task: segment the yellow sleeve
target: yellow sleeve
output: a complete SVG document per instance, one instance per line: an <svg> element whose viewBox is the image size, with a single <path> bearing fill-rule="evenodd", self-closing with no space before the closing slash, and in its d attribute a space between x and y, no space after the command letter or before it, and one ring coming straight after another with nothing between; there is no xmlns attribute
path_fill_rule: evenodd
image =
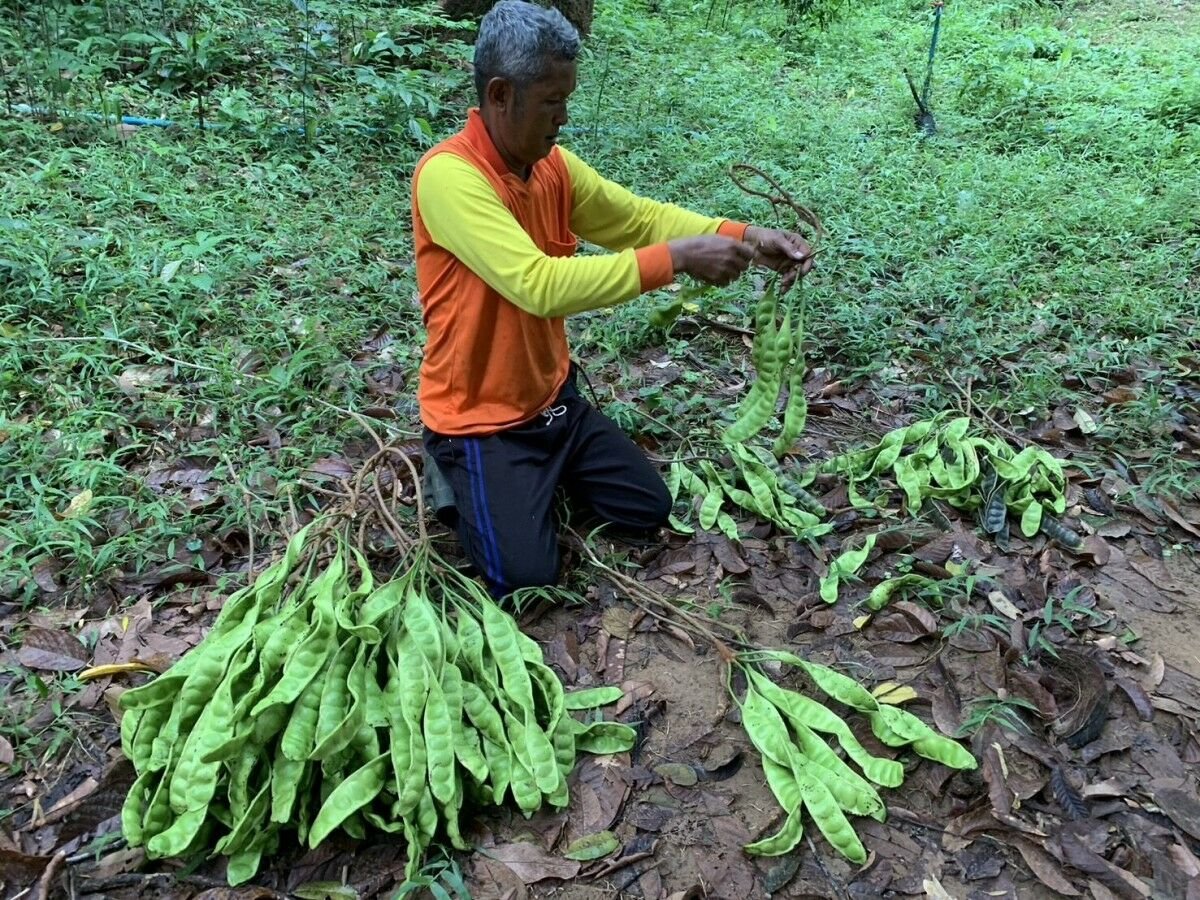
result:
<svg viewBox="0 0 1200 900"><path fill-rule="evenodd" d="M573 206L570 225L573 231L585 240L614 251L645 247L679 238L718 233L740 240L747 226L725 220L703 216L674 205L644 198L613 182L605 179L571 152L560 148L571 178Z"/></svg>
<svg viewBox="0 0 1200 900"><path fill-rule="evenodd" d="M467 161L451 153L441 153L428 160L419 172L415 189L419 213L433 240L458 258L493 289L522 310L540 317L558 317L621 303L670 282L674 275L669 252L664 244L636 251L630 250L612 255L577 257L550 257L543 252L507 209L485 176Z"/></svg>

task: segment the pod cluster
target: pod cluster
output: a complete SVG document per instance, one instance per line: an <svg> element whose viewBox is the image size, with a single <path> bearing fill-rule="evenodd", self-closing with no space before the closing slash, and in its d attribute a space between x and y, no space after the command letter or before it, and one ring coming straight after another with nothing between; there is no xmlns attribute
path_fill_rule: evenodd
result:
<svg viewBox="0 0 1200 900"><path fill-rule="evenodd" d="M611 703L621 695L618 687L568 694L534 642L479 586L420 550L409 557L401 574L377 586L365 559L338 534L327 562L317 564L327 534L307 527L291 540L282 558L228 599L209 634L166 673L122 695L121 746L138 773L121 812L125 838L153 858L207 853L227 856L230 884L253 878L263 856L274 853L285 836L314 847L338 830L362 840L369 830L397 834L407 843L409 877L415 876L431 843L443 837L458 848L467 848L460 826L464 808L513 803L528 816L544 804L565 808L577 751L615 753L631 747L635 733L628 726L602 721L580 723L570 711Z"/></svg>

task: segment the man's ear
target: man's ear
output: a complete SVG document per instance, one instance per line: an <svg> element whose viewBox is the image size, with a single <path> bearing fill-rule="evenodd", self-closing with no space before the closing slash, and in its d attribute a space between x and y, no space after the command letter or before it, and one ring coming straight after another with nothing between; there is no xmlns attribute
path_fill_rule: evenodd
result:
<svg viewBox="0 0 1200 900"><path fill-rule="evenodd" d="M515 86L509 80L499 77L494 77L486 84L485 95L489 105L502 112L508 111L514 105L515 95Z"/></svg>

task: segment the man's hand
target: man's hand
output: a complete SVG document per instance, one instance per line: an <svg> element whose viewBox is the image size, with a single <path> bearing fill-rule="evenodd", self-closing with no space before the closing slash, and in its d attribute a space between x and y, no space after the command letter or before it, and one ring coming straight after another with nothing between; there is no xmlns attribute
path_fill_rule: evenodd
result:
<svg viewBox="0 0 1200 900"><path fill-rule="evenodd" d="M745 233L744 240L756 250L755 264L767 266L784 275L780 287L780 294L785 293L799 278L803 278L811 270L813 263L812 257L813 253L805 239L796 233L750 226Z"/></svg>
<svg viewBox="0 0 1200 900"><path fill-rule="evenodd" d="M671 240L668 245L674 270L678 273L685 273L709 284L721 286L728 284L744 273L755 259L755 249L751 244L716 235Z"/></svg>

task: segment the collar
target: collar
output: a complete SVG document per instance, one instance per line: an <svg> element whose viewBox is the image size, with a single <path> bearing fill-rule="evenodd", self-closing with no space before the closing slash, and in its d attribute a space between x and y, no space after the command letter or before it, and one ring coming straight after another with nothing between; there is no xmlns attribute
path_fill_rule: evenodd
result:
<svg viewBox="0 0 1200 900"><path fill-rule="evenodd" d="M479 108L470 108L467 120L463 133L468 142L483 155L497 176L502 177L513 174L507 165L488 132Z"/></svg>

